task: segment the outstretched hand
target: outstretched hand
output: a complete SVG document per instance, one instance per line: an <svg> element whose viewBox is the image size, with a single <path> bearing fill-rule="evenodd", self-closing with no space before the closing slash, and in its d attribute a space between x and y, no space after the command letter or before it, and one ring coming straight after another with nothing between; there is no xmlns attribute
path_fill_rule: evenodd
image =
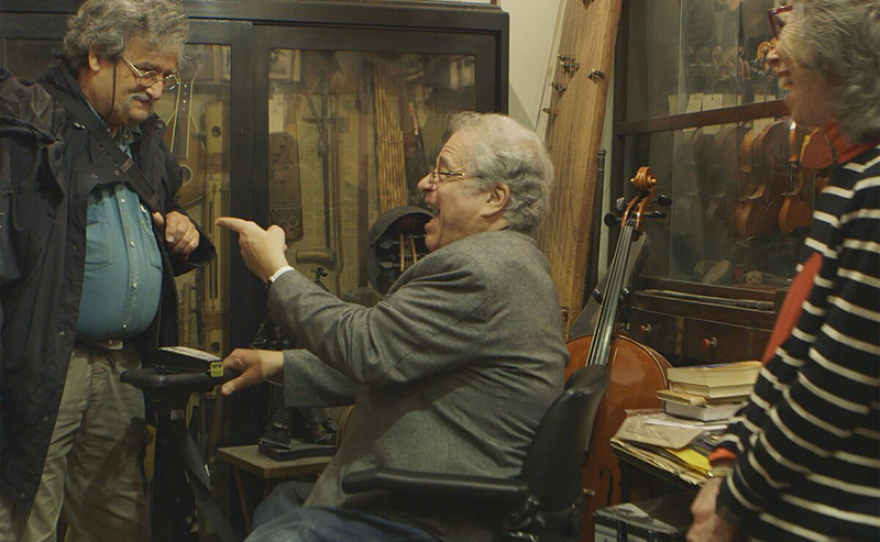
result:
<svg viewBox="0 0 880 542"><path fill-rule="evenodd" d="M221 392L225 397L240 389L257 385L262 383L276 375L281 375L283 371L283 352L251 349L236 349L228 357L223 360L224 367L242 373L238 377L231 380L222 385Z"/></svg>
<svg viewBox="0 0 880 542"><path fill-rule="evenodd" d="M283 229L274 225L265 230L253 222L231 217L221 217L215 222L219 226L239 234L240 252L248 268L265 283L278 270L288 265L286 254L285 233Z"/></svg>

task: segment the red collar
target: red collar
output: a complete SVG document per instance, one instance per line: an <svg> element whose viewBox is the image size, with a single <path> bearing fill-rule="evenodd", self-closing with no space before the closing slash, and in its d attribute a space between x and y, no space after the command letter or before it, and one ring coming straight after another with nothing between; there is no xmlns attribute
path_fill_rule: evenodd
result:
<svg viewBox="0 0 880 542"><path fill-rule="evenodd" d="M876 146L880 143L880 138L877 138L870 142L866 143L852 143L845 139L843 135L839 133L839 126L834 121L823 129L834 150L837 164L844 164L866 151Z"/></svg>

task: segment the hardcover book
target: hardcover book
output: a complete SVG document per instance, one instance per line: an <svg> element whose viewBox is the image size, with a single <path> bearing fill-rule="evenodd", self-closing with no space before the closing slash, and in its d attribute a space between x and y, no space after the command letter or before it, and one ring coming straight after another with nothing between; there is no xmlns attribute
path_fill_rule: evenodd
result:
<svg viewBox="0 0 880 542"><path fill-rule="evenodd" d="M664 406L665 411L670 415L699 420L704 421L727 420L734 416L745 403L741 402L716 404L715 405L699 406L687 405L675 402L665 401Z"/></svg>
<svg viewBox="0 0 880 542"><path fill-rule="evenodd" d="M672 367L667 370L667 376L670 382L707 386L720 386L753 385L757 379L762 366L761 361L745 361L741 362L687 367Z"/></svg>
<svg viewBox="0 0 880 542"><path fill-rule="evenodd" d="M683 405L698 406L704 406L745 402L748 398L750 391L741 395L726 397L718 397L716 398L697 395L681 391L677 391L669 389L663 389L656 392L657 397L664 401L679 403Z"/></svg>
<svg viewBox="0 0 880 542"><path fill-rule="evenodd" d="M749 395L754 387L753 383L742 384L738 385L700 385L671 381L670 386L671 390L699 396L711 399L730 398Z"/></svg>

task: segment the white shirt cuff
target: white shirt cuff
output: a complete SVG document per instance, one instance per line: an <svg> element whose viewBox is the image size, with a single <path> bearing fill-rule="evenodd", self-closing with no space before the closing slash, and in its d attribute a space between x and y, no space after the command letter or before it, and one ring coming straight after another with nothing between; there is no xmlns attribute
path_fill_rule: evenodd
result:
<svg viewBox="0 0 880 542"><path fill-rule="evenodd" d="M287 265L289 266L284 266L277 270L268 280L269 284L273 283L276 280L285 273L289 271L294 271L294 267Z"/></svg>

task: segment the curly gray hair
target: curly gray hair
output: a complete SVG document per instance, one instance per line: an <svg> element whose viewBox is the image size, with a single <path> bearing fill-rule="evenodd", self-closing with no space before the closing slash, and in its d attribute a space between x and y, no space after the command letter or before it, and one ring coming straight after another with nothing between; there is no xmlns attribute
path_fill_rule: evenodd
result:
<svg viewBox="0 0 880 542"><path fill-rule="evenodd" d="M880 135L880 2L873 0L795 0L792 22L800 24L791 50L799 64L822 75L834 83L832 111L843 135L852 141L868 142Z"/></svg>
<svg viewBox="0 0 880 542"><path fill-rule="evenodd" d="M549 205L549 198L554 176L552 163L543 143L537 134L508 117L498 114L484 114L473 112L463 112L452 115L448 123L448 133L469 132L475 135L473 144L464 158L475 176L468 185L475 191L487 190L497 183L503 183L510 188L510 196L504 212L511 229L531 234L541 222Z"/></svg>
<svg viewBox="0 0 880 542"><path fill-rule="evenodd" d="M64 38L64 50L67 61L74 70L87 65L89 49L93 50L103 59L113 60L123 53L129 39L134 36L143 36L150 48L160 54L175 54L181 56L184 46L190 35L188 19L179 0L87 0L68 20L68 30Z"/></svg>

